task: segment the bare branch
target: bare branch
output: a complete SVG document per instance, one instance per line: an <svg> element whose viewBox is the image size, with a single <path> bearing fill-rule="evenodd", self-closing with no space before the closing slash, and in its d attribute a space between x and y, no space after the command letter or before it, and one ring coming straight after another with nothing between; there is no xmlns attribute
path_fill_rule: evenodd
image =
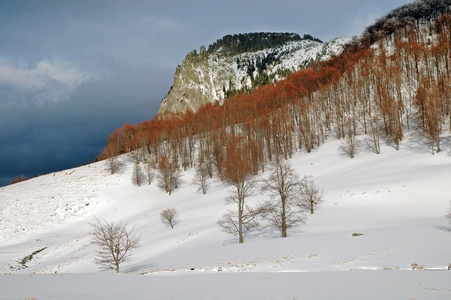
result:
<svg viewBox="0 0 451 300"><path fill-rule="evenodd" d="M201 164L196 167L195 174L193 181L193 183L197 186L199 191L200 189L205 196L208 186L208 181L209 175L207 167Z"/></svg>
<svg viewBox="0 0 451 300"><path fill-rule="evenodd" d="M302 180L300 188L301 201L300 205L305 208L309 210L311 214L314 214L314 207L322 203L323 201L323 196L322 191L316 185L311 175L305 175Z"/></svg>
<svg viewBox="0 0 451 300"><path fill-rule="evenodd" d="M160 212L161 222L169 224L172 227L170 228L174 228L178 214L177 210L173 207L168 207Z"/></svg>
<svg viewBox="0 0 451 300"><path fill-rule="evenodd" d="M139 188L144 179L144 175L141 168L139 164L139 162L135 162L133 171L132 176L132 183L138 186Z"/></svg>
<svg viewBox="0 0 451 300"><path fill-rule="evenodd" d="M158 186L164 189L170 195L172 194L173 190L177 188L179 184L180 178L180 173L178 165L175 161L171 160L168 156L162 156L158 164L158 173L157 177L158 181Z"/></svg>
<svg viewBox="0 0 451 300"><path fill-rule="evenodd" d="M139 246L140 237L134 234L134 227L129 230L126 225L119 223L103 221L96 218L94 222L90 224L92 228L93 242L99 246L95 260L96 263L100 264L103 269L112 269L118 272L121 263L131 260L131 257L129 251Z"/></svg>
<svg viewBox="0 0 451 300"><path fill-rule="evenodd" d="M301 223L305 223L305 217L302 215L303 211L299 207L299 202L298 195L301 184L300 176L294 172L291 166L287 161L283 161L282 158L276 157L276 160L271 163L272 171L267 179L262 181L262 192L270 192L271 201L267 201L262 209L264 213L264 218L268 221L270 226L273 226L281 230L282 237L287 237L287 229L288 229Z"/></svg>

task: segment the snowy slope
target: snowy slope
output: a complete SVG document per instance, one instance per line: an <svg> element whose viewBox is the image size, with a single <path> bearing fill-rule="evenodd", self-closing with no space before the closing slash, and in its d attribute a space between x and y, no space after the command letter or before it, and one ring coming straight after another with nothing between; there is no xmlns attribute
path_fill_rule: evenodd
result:
<svg viewBox="0 0 451 300"><path fill-rule="evenodd" d="M371 280L373 292L368 298L376 299L390 290L389 298L449 299L451 295L450 272L445 271L451 260L451 227L443 216L450 200L451 150L431 155L427 148L406 139L398 152L386 144L380 155L364 150L351 160L340 153L338 140L330 140L310 154L297 153L291 162L300 175L311 174L324 193L324 202L314 215L309 215L306 224L289 231L287 238L281 238L278 231L271 229L252 232L246 236L244 244L238 244L236 237L223 233L215 222L232 204L226 205L224 199L232 188L213 179L205 196L192 185L193 170L184 171L180 187L170 197L154 183L137 188L131 182L133 160L126 155L121 157L125 164L119 174L110 175L102 162L39 177L0 189L0 274L0 299L17 299L33 297L40 299L67 298L94 298L124 299L114 288L97 289L106 282L126 285L125 291L137 298L187 298L185 292L190 291L192 297L228 299L232 295L271 299L301 298L302 294L315 298L347 294L347 298L361 299L366 292L366 286ZM91 243L89 222L95 217L138 225L136 231L141 235L141 246L134 251L134 259L121 267L129 275L101 272L93 260L96 247ZM174 229L160 222L159 211L173 205L180 213ZM337 291L318 289L318 281L326 282ZM249 201L256 202L267 199L267 195L257 194ZM274 286L286 288L283 293L275 293ZM216 286L225 288L228 292L218 293ZM338 284L355 286L353 291ZM307 283L301 290L298 281ZM56 273L75 273L63 275L48 275ZM56 283L59 288L48 289ZM364 235L354 237L355 232ZM31 254L30 260L22 261Z"/></svg>

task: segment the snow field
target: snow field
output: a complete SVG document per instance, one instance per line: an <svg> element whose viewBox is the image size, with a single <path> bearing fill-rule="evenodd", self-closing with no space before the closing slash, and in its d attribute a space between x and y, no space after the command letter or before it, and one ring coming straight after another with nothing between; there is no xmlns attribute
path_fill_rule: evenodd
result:
<svg viewBox="0 0 451 300"><path fill-rule="evenodd" d="M234 209L234 204L227 205L224 200L232 188L214 179L210 181L207 194L203 196L191 182L195 171L182 172L182 182L170 197L157 187L156 182L136 187L131 182L133 161L127 156L121 157L125 164L118 174L110 175L103 162L42 176L0 189L0 274L0 299L37 298L91 299L100 298L116 299L131 298L200 298L275 299L306 298L325 299L339 295L347 299L413 298L420 299L449 299L451 292L447 267L451 262L451 227L443 216L450 200L451 157L447 150L432 156L425 148L415 147L406 139L398 152L386 144L379 155L364 150L351 160L340 153L338 140L330 140L309 154L297 152L290 162L300 175L311 174L324 194L324 202L313 215L308 215L307 223L288 231L288 238L281 238L277 230L269 228L248 233L243 244L237 244L237 238L222 232L216 222L227 209ZM133 260L121 266L122 275L100 271L93 261L96 248L90 241L90 224L94 217L136 225L136 232L141 235L141 246L133 251ZM174 228L160 222L159 211L170 206L176 208L180 214ZM268 199L267 195L256 193L248 202L255 203ZM23 266L19 261L42 248Z"/></svg>

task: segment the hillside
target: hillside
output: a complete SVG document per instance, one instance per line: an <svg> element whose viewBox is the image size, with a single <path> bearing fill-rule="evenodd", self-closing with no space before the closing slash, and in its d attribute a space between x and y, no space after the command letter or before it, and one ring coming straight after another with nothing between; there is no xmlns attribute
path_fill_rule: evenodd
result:
<svg viewBox="0 0 451 300"><path fill-rule="evenodd" d="M137 125L127 124L117 129L109 136L107 146L99 158L106 158L140 149L141 157L137 160L146 160L145 155L150 155L155 165L165 156L184 169L198 165L207 166L210 175L221 172L229 150L238 147L252 164L253 172L258 173L276 155L282 155L285 159L301 149L309 152L323 143L329 134L345 141L351 159L356 149L355 139L366 135L374 152L379 154L381 141L386 140L394 144L397 150L405 134L414 130L434 154L442 149L440 135L449 131L451 89L449 73L449 44L449 12L431 21L419 20L409 25L398 27L395 32L383 38L370 47L365 46L365 39L357 40L339 55L326 61L315 63L310 67L291 74L274 84L263 85L248 93L241 93L227 98L222 105L218 103L208 103L193 111L189 110L184 113L166 114L164 118L156 117ZM239 139L240 143L234 143L232 139Z"/></svg>
<svg viewBox="0 0 451 300"><path fill-rule="evenodd" d="M100 162L35 178L0 189L0 298L104 298L113 299L134 298L273 299L328 299L332 298L357 299L449 299L451 292L449 285L451 222L445 218L446 209L451 210L449 181L451 172L451 148L450 15L445 1L423 0L394 11L371 26L339 55L289 75L275 83L260 86L249 93L232 94L221 103L208 103L193 111L167 114L136 125L127 124L111 133ZM282 212L271 220L262 204L271 198L263 183L271 174L276 160L289 162L298 176L311 175L322 192L324 202L316 207L314 214L301 210L306 222L289 228L287 237L282 238L280 222ZM141 237L140 246L133 251L133 260L121 265L121 274L101 270L94 262L97 247L93 244L90 225L97 218L130 224ZM258 45L245 45L253 36L228 37L192 56L197 60L209 52L237 55L264 52L268 46L285 47L294 43L320 43L316 40L287 34ZM179 213L174 228L160 221L160 211L173 206ZM207 182L206 195L198 188L202 178ZM296 198L304 194L297 185ZM139 168L145 175L137 176Z"/></svg>
<svg viewBox="0 0 451 300"><path fill-rule="evenodd" d="M248 233L244 244L237 244L237 238L222 232L216 221L228 209L234 209L234 205L224 202L232 187L210 179L207 194L203 195L191 183L195 171L191 169L184 173L179 187L170 197L155 184L136 187L131 181L134 158L128 155L120 156L124 164L120 172L112 175L102 162L39 177L0 189L0 240L0 273L41 274L70 273L74 275L21 276L17 275L0 276L0 299L36 297L42 299L58 297L65 291L71 291L67 299L104 297L119 299L126 293L138 297L183 297L187 291L199 297L225 299L232 295L243 298L247 295L264 299L285 298L332 296L336 291L348 299L359 299L365 294L367 299L378 299L389 289L391 298L408 295L412 298L446 299L450 296L448 272L443 272L451 262L449 257L451 227L443 216L449 200L449 174L451 166L450 150L433 155L412 137L404 141L400 151L385 144L379 156L366 149L352 160L341 154L340 141L332 139L310 154L298 153L290 161L299 174L312 174L323 191L325 200L314 215L309 215L306 224L290 230L287 238L282 239L278 230L269 228ZM141 246L133 252L133 260L123 266L122 271L130 275L117 277L108 272L101 272L93 260L96 248L91 242L89 232L94 216L112 221L120 221L137 225L137 232L142 235ZM169 205L179 210L179 218L173 230L160 222L159 211ZM316 280L330 284L353 285L353 289L316 289ZM250 199L250 204L267 199L268 194L256 194ZM217 290L230 285L236 288L217 295ZM312 283L301 288L292 282L299 280ZM372 282L374 293L366 295L368 281ZM99 287L104 280L115 282L114 286ZM23 264L19 262L32 253L36 253ZM276 285L283 290L267 289ZM365 234L354 238L352 233ZM77 275L93 272L98 275ZM268 176L266 171L258 177ZM437 270L429 272L420 269Z"/></svg>
<svg viewBox="0 0 451 300"><path fill-rule="evenodd" d="M350 40L349 38L338 38L325 43L306 34L302 39L298 34L266 33L254 33L252 34L228 35L209 46L207 50L203 45L198 55L196 49L188 54L181 65L177 66L172 87L160 105L159 115L169 112L185 112L188 108L194 111L204 104L217 101L221 102L229 96L241 91L250 90L261 85L275 82L300 69L310 65L314 62L328 59L332 56L339 54Z"/></svg>

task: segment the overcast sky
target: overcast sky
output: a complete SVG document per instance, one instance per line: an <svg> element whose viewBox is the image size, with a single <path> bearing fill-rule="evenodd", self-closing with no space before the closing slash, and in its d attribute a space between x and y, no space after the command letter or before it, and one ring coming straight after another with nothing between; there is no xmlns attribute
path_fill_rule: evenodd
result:
<svg viewBox="0 0 451 300"><path fill-rule="evenodd" d="M14 177L20 175L30 177L74 167L93 160L105 145L108 135L116 128L127 122L135 124L155 116L162 99L167 93L172 83L175 69L189 51L208 45L227 34L255 32L293 32L301 35L308 33L324 41L337 37L360 35L364 29L376 19L396 7L411 2L406 0L244 0L224 1L126 0L121 1L107 0L0 0L0 186L5 185Z"/></svg>

